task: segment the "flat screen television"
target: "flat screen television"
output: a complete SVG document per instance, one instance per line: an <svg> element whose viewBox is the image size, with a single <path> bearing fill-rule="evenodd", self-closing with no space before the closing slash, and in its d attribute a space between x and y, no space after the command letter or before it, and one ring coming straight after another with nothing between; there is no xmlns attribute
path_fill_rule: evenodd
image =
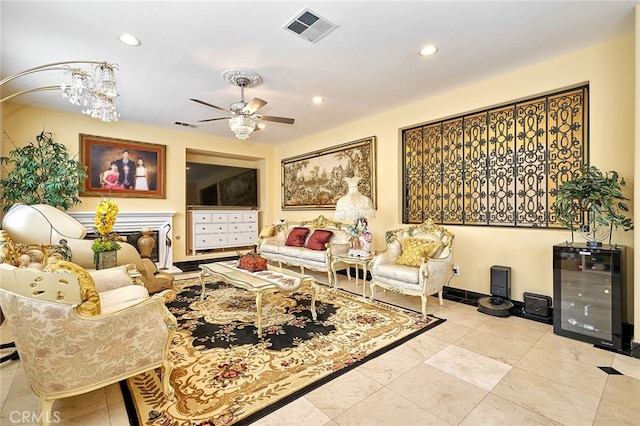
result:
<svg viewBox="0 0 640 426"><path fill-rule="evenodd" d="M186 162L186 204L196 206L244 207L258 208L258 198L257 169L212 164L192 162Z"/></svg>

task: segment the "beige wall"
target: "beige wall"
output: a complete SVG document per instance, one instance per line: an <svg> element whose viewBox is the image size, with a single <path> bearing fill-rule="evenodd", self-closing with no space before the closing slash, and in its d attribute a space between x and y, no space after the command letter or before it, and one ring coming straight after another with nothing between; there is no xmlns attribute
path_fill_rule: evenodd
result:
<svg viewBox="0 0 640 426"><path fill-rule="evenodd" d="M266 197L266 175L275 164L272 158L274 148L232 139L218 139L170 129L148 127L124 122L106 123L81 115L34 108L9 103L4 106L3 125L6 132L16 144L20 145L35 140L35 136L43 130L53 133L54 141L64 143L71 153L79 153L79 133L166 145L167 162L166 185L166 199L140 198L115 198L122 212L146 210L167 212L171 211L176 213L173 222L173 252L174 262L191 259L187 254L186 240L185 175L185 167L187 150L199 152L200 156L194 154L194 158L201 159L204 153L220 156L220 164L231 164L242 167L260 167L259 185L265 187L260 196L259 203L266 209L273 209L270 203L278 202L272 197ZM82 197L82 204L70 210L74 211L93 211L100 199L99 197ZM12 147L5 136L2 140L2 155L7 156ZM251 158L247 156L250 146Z"/></svg>
<svg viewBox="0 0 640 426"><path fill-rule="evenodd" d="M618 170L628 181L627 194L632 195L634 186L634 93L634 36L629 36L511 73L337 128L275 148L229 139L220 140L173 130L146 127L122 122L107 124L76 114L68 114L8 104L4 106L3 127L16 142L31 140L43 128L54 133L55 140L66 144L73 153L78 150L78 132L167 145L168 170L167 177L167 199L117 199L122 210L177 211L174 221L174 261L189 259L185 247L184 166L187 149L215 151L228 155L240 155L249 146L254 157L264 159L260 176L261 187L260 204L263 224L278 218L296 220L312 218L321 213L331 218L332 211L282 211L280 207L280 161L285 158L371 136L377 136L377 181L378 207L376 218L370 220L376 250L384 249L384 231L401 226L401 197L399 129L468 112L582 83L589 82L591 89L590 106L591 163L605 170ZM451 279L450 286L485 294L489 292L489 268L493 265L503 265L512 267L512 299L521 300L524 291L552 296L551 246L570 238L569 231L450 226L451 231L455 233L454 260L460 267L460 275ZM614 242L629 246L628 283L633 284L633 233L615 233ZM99 198L83 198L83 204L73 210L92 211ZM5 156L9 149L3 138L2 152ZM629 312L628 321L633 322L633 315Z"/></svg>
<svg viewBox="0 0 640 426"><path fill-rule="evenodd" d="M605 170L617 170L627 181L626 194L633 194L634 98L631 88L634 84L634 37L629 36L612 42L600 45L432 98L318 134L277 148L275 161L292 156L373 135L377 136L377 188L379 209L375 218L369 221L374 237L374 250L384 249L384 231L401 226L401 172L399 129L460 114L586 82L590 84L590 110L591 163ZM531 292L552 296L552 245L570 239L569 231L450 226L450 230L455 233L454 250L454 262L460 266L460 275L451 279L450 286L486 294L490 291L489 278L491 265L503 265L512 267L512 299L523 301L523 292ZM633 232L619 232L614 235L614 242L629 246L628 284L633 284ZM267 217L296 219L313 216L319 212L277 211L268 213ZM628 320L633 322L633 317L629 311Z"/></svg>

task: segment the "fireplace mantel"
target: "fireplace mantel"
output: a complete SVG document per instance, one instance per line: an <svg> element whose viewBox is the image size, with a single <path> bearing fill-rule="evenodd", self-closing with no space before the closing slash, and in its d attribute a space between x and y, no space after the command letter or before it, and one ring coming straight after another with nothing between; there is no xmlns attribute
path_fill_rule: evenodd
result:
<svg viewBox="0 0 640 426"><path fill-rule="evenodd" d="M141 228L147 227L153 230L158 231L159 239L156 243L158 248L159 263L159 267L173 269L172 245L167 245L165 241L167 237L171 241L173 241L172 230L172 219L176 212L125 212L119 211L113 230L117 233L132 232L139 232ZM95 228L94 222L96 213L92 212L66 212L87 228L88 232L94 232Z"/></svg>

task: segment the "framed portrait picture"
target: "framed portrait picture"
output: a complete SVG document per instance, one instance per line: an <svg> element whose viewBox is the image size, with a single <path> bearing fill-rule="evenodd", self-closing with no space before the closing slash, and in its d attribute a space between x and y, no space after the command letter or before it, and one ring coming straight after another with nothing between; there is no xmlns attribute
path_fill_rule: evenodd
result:
<svg viewBox="0 0 640 426"><path fill-rule="evenodd" d="M320 209L334 209L338 199L347 193L348 187L343 177L359 177L358 189L360 193L369 197L376 208L376 169L375 148L376 138L373 136L329 148L282 160L281 168L282 172L282 210Z"/></svg>
<svg viewBox="0 0 640 426"><path fill-rule="evenodd" d="M166 146L157 144L97 136L84 134L80 134L80 153L81 161L87 168L87 176L84 182L82 196L138 197L143 198L166 198L165 190L166 158Z"/></svg>

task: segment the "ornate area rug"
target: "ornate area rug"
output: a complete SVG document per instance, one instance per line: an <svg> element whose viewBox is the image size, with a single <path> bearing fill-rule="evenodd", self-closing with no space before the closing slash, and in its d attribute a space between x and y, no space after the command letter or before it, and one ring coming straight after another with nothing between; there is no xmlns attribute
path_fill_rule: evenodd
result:
<svg viewBox="0 0 640 426"><path fill-rule="evenodd" d="M316 305L318 320L313 322L310 310L310 295L277 292L263 298L263 338L257 337L255 296L250 292L207 278L206 300L200 301L201 288L199 278L174 282L178 297L167 305L180 323L171 348L174 364L171 381L176 393L176 401L172 404L165 401L160 385L159 370L147 372L121 382L132 425L215 425L248 424L277 409L334 378L431 328L444 321L431 316L423 319L419 313L379 302L365 302L361 296L340 290L334 291L321 284Z"/></svg>

